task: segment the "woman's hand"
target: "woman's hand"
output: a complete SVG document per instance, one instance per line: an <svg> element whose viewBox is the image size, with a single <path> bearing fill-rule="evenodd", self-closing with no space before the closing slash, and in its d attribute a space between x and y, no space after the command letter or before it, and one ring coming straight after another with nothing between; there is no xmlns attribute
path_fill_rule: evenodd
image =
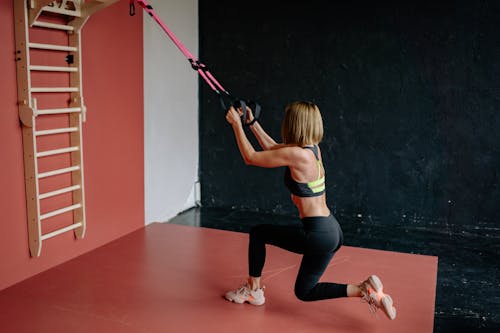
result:
<svg viewBox="0 0 500 333"><path fill-rule="evenodd" d="M241 117L243 114L241 107L239 107L236 111L233 106L231 106L226 115L226 120L232 125L241 125ZM247 112L246 117L246 124L247 124L251 123L254 119L254 117L251 108L247 106L246 108ZM236 119L232 119L234 115L229 115L230 111L233 110L237 115L239 119L240 117L239 121L235 122Z"/></svg>
<svg viewBox="0 0 500 333"><path fill-rule="evenodd" d="M231 106L227 112L226 115L226 121L234 127L235 126L241 126L241 121L239 112L235 110L233 106Z"/></svg>
<svg viewBox="0 0 500 333"><path fill-rule="evenodd" d="M247 106L246 109L247 110L246 117L246 125L252 122L254 118L251 108ZM241 112L241 108L238 108L238 111L241 113L239 114L244 114Z"/></svg>

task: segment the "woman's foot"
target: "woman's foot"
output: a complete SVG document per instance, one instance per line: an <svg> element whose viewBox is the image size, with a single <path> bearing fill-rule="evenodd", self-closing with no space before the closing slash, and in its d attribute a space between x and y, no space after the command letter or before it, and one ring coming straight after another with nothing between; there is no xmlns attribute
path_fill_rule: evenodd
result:
<svg viewBox="0 0 500 333"><path fill-rule="evenodd" d="M375 310L378 308L382 309L383 311L389 319L394 320L396 317L396 309L393 305L393 301L389 294L384 294L383 289L383 285L380 279L376 275L372 275L358 286L361 290L361 296L364 301L368 302L371 308Z"/></svg>
<svg viewBox="0 0 500 333"><path fill-rule="evenodd" d="M247 302L253 305L263 305L265 302L265 300L263 288L259 288L254 290L251 289L248 284L246 284L233 291L230 291L225 294L225 298L230 301L241 304Z"/></svg>

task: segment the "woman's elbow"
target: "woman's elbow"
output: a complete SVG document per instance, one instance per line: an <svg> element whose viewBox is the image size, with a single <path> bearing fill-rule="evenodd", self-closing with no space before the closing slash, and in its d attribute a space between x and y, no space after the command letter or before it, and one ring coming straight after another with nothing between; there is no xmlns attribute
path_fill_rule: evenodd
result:
<svg viewBox="0 0 500 333"><path fill-rule="evenodd" d="M244 160L245 165L249 166L253 165L253 163L251 159L247 157L245 157Z"/></svg>
<svg viewBox="0 0 500 333"><path fill-rule="evenodd" d="M255 154L250 154L243 156L244 162L247 166L255 166Z"/></svg>

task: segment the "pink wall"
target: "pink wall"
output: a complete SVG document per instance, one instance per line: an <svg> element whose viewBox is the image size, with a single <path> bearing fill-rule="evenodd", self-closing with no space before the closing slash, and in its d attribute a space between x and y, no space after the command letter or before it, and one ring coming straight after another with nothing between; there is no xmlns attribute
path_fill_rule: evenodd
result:
<svg viewBox="0 0 500 333"><path fill-rule="evenodd" d="M43 242L40 258L33 259L29 256L24 185L22 139L17 107L15 50L12 1L0 1L0 10L0 129L0 290L31 276L91 250L144 226L144 171L143 120L143 45L142 14L140 10L134 18L128 15L128 1L123 0L91 17L84 27L82 35L82 55L84 100L87 107L87 120L83 128L87 231L84 240L75 240L72 233L67 233Z"/></svg>

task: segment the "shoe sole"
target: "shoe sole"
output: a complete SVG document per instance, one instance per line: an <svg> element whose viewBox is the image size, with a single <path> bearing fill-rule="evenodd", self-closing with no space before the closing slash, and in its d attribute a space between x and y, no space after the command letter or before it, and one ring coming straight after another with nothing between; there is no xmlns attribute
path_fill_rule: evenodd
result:
<svg viewBox="0 0 500 333"><path fill-rule="evenodd" d="M263 305L265 303L265 299L261 302L250 301L248 300L243 301L239 301L235 299L227 298L229 297L224 296L225 299L231 302L233 302L237 304L242 304L246 302L252 305L257 306Z"/></svg>
<svg viewBox="0 0 500 333"><path fill-rule="evenodd" d="M265 302L265 300L261 301L263 302L253 302L247 301L248 303L253 305L256 306L260 306L264 304Z"/></svg>
<svg viewBox="0 0 500 333"><path fill-rule="evenodd" d="M396 309L393 304L394 304L390 295L386 294L385 294L380 301L381 304L382 302L382 309L387 317L391 320L394 320L396 317ZM384 286L382 282L378 276L374 275L372 275L369 279L370 283L375 291L376 292L383 292Z"/></svg>
<svg viewBox="0 0 500 333"><path fill-rule="evenodd" d="M374 289L377 293L382 291L383 289L383 285L379 277L375 275L371 275L369 278L369 282Z"/></svg>
<svg viewBox="0 0 500 333"><path fill-rule="evenodd" d="M381 301L383 311L387 317L391 320L394 320L396 317L396 309L393 305L393 301L389 294L385 294ZM373 275L369 277L369 282L374 289L376 293L383 292L383 285L379 277L375 275Z"/></svg>
<svg viewBox="0 0 500 333"><path fill-rule="evenodd" d="M393 305L393 301L390 295L386 295L382 298L381 302L383 306L383 310L386 315L390 320L394 320L396 317L396 309Z"/></svg>

